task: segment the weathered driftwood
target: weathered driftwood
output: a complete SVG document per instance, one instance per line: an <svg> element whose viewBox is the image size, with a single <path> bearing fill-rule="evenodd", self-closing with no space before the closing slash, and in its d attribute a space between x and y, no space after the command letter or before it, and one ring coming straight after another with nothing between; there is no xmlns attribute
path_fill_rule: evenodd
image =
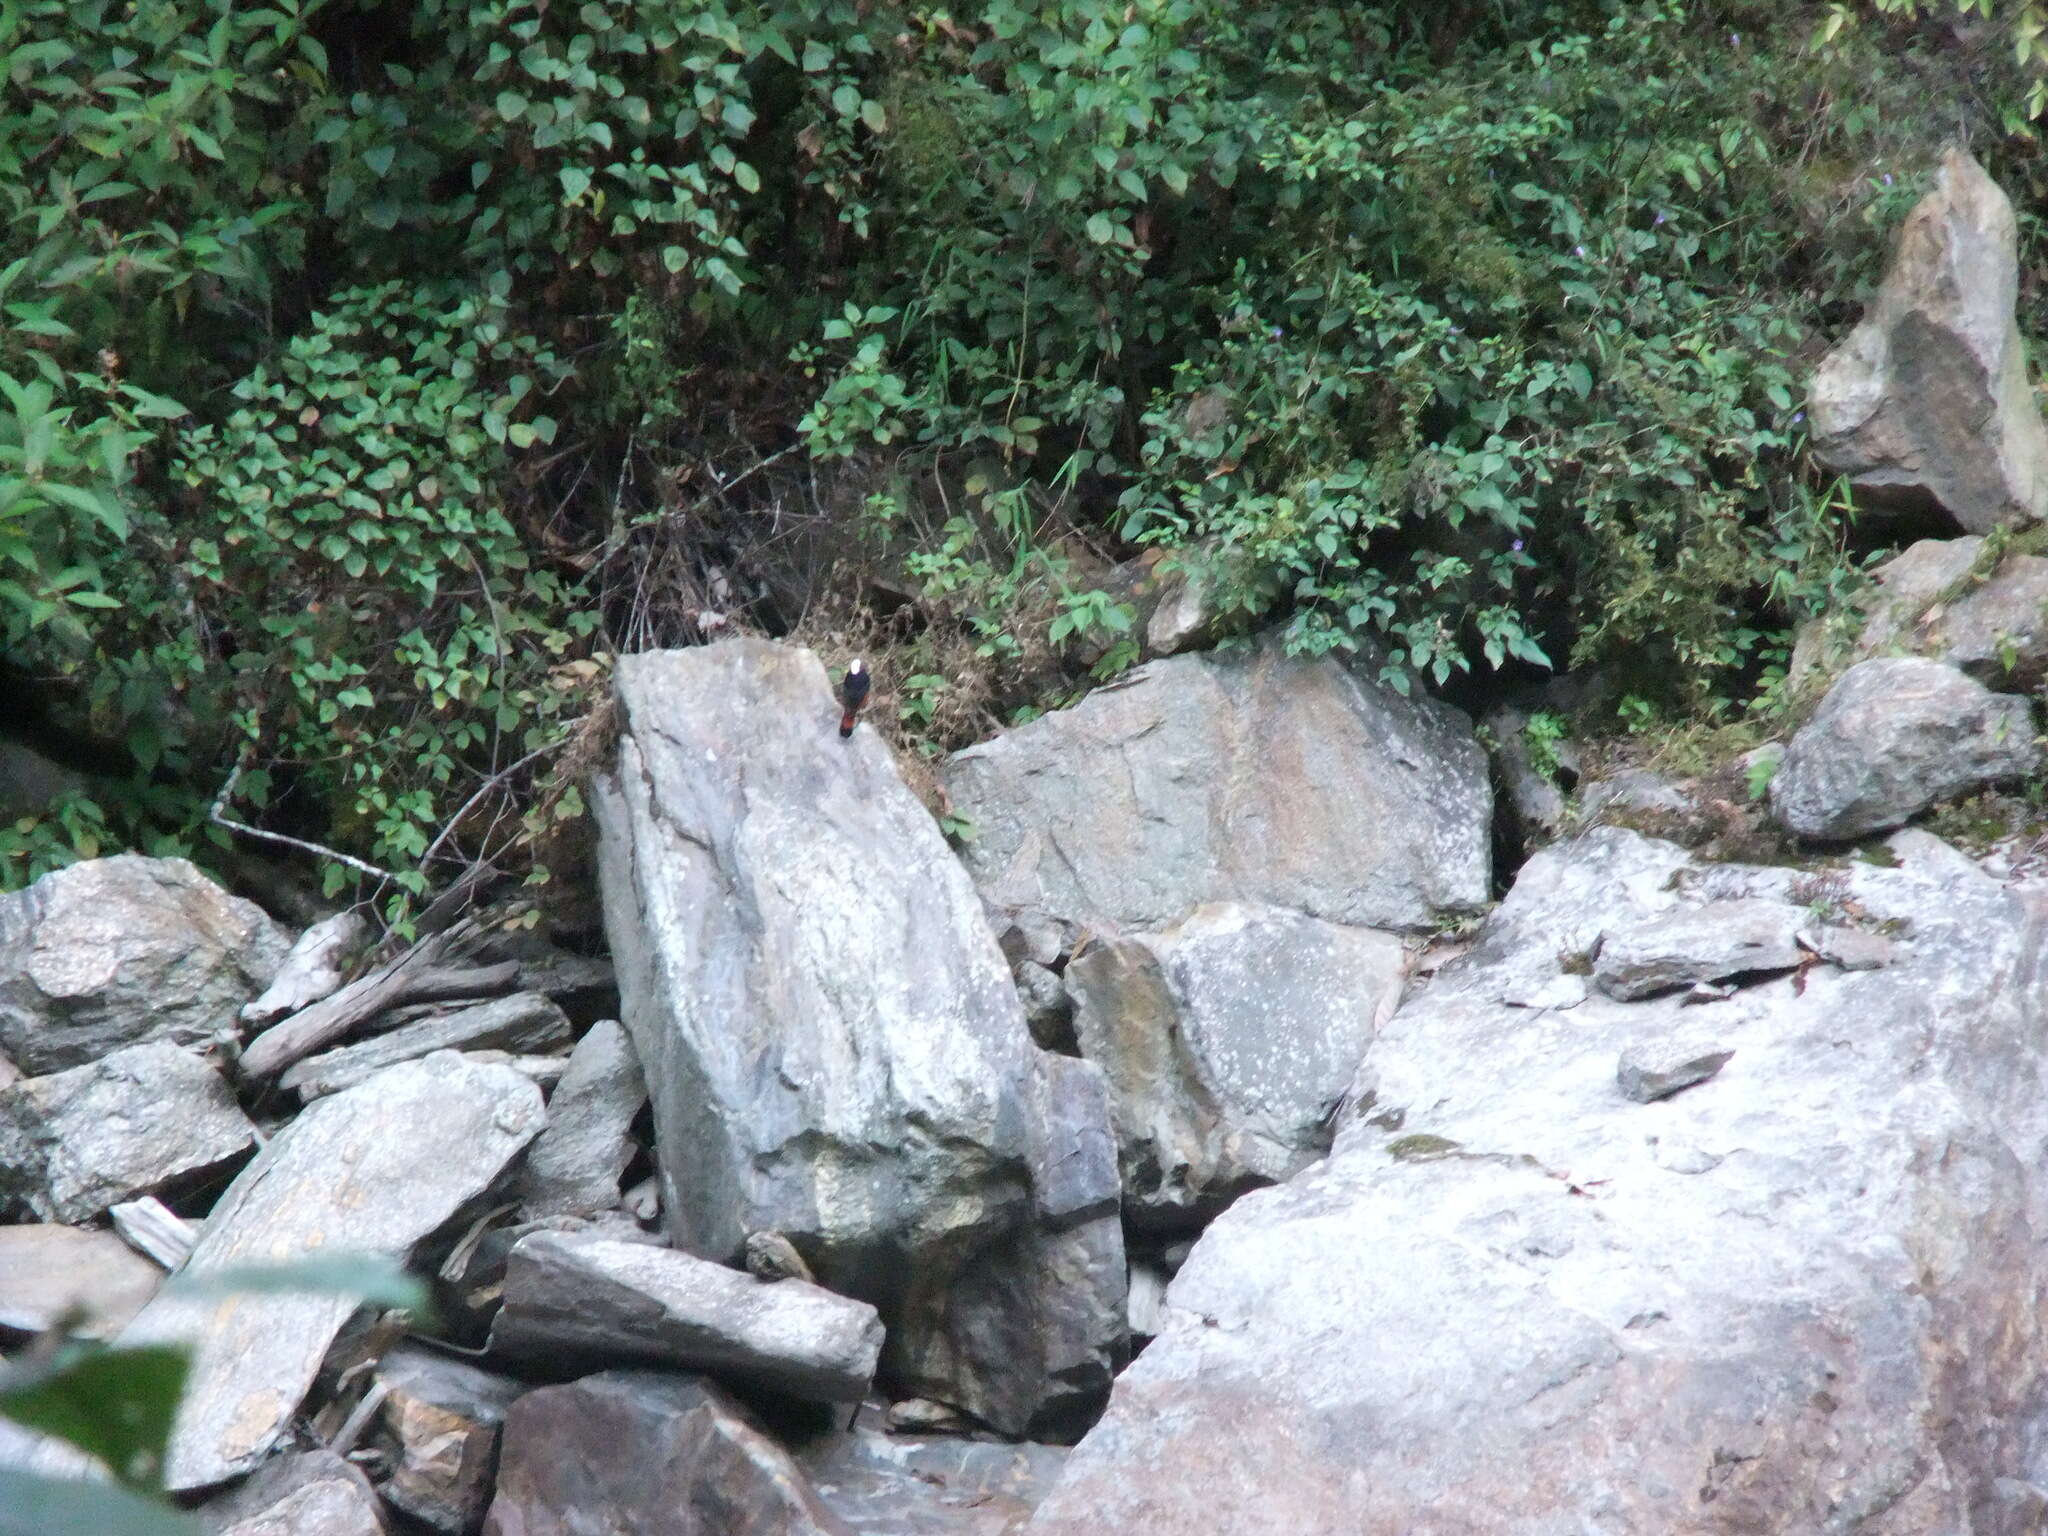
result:
<svg viewBox="0 0 2048 1536"><path fill-rule="evenodd" d="M181 1266L197 1241L198 1229L171 1211L152 1195L137 1200L112 1206L109 1211L114 1229L129 1246L172 1272Z"/></svg>
<svg viewBox="0 0 2048 1536"><path fill-rule="evenodd" d="M540 1128L545 1116L539 1091L509 1068L477 1066L455 1052L389 1068L364 1084L314 1103L277 1134L216 1204L184 1273L196 1276L252 1264L285 1264L315 1256L362 1255L400 1260L492 1187ZM129 1326L127 1342L183 1341L193 1345L191 1372L166 1453L165 1485L177 1493L209 1486L245 1473L262 1460L288 1426L339 1330L359 1303L353 1295L269 1291L216 1297L162 1294Z"/></svg>
<svg viewBox="0 0 2048 1536"><path fill-rule="evenodd" d="M344 911L305 929L265 993L243 1007L240 1016L245 1025L260 1029L308 1007L340 989L352 962L371 936L367 921L354 911Z"/></svg>
<svg viewBox="0 0 2048 1536"><path fill-rule="evenodd" d="M251 1042L241 1058L241 1070L248 1079L269 1079L298 1061L368 1025L380 1015L405 1003L487 997L506 992L517 986L519 967L513 960L483 967L451 964L476 937L473 926L465 924L419 941L395 960L273 1026Z"/></svg>
<svg viewBox="0 0 2048 1536"><path fill-rule="evenodd" d="M297 1062L279 1077L279 1087L296 1091L304 1102L341 1090L399 1061L421 1058L439 1049L508 1051L533 1054L565 1049L573 1042L570 1021L552 1001L536 993L519 993L437 1014Z"/></svg>

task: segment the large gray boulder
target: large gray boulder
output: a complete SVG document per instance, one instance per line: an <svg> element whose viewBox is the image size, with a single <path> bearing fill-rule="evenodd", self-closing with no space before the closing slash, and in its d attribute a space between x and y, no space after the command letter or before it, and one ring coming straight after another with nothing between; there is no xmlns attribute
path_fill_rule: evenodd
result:
<svg viewBox="0 0 2048 1536"><path fill-rule="evenodd" d="M497 1489L483 1528L484 1536L577 1536L630 1532L637 1536L847 1536L847 1529L823 1505L789 1456L740 1406L709 1383L691 1377L614 1370L530 1392L513 1404L506 1420Z"/></svg>
<svg viewBox="0 0 2048 1536"><path fill-rule="evenodd" d="M1774 819L1798 837L1820 841L1846 840L1895 828L1934 804L1979 788L2032 773L2040 764L2032 704L2022 696L1995 694L1951 666L1923 658L1903 657L1862 661L1844 674L1788 745L1769 786Z"/></svg>
<svg viewBox="0 0 2048 1536"><path fill-rule="evenodd" d="M1375 679L1370 665L1287 658L1270 642L1241 653L1179 656L1149 664L1120 683L954 755L944 777L954 809L975 827L963 857L992 907L1036 911L1101 932L1164 927L1203 902L1242 900L1290 908L1336 923L1395 928L1426 927L1478 908L1488 897L1491 796L1484 757L1463 714L1419 697L1404 697Z"/></svg>
<svg viewBox="0 0 2048 1536"><path fill-rule="evenodd" d="M243 1113L226 1081L208 1062L172 1043L160 1040L120 1049L94 1062L0 1088L0 1210L21 1205L45 1220L84 1222L140 1195L176 1192L224 1172L254 1147L255 1127Z"/></svg>
<svg viewBox="0 0 2048 1536"><path fill-rule="evenodd" d="M269 984L290 949L291 936L251 903L229 896L187 861L123 855L71 865L0 899L0 1050L29 1076L52 1073L93 1060L123 1045L158 1039L194 1044L235 1023L242 1006Z"/></svg>
<svg viewBox="0 0 2048 1536"><path fill-rule="evenodd" d="M1397 1001L1406 966L1401 939L1378 931L1332 924L1284 909L1240 903L1206 904L1169 929L1093 944L1068 963L1066 985L1076 1001L1075 1034L1084 1056L1102 1068L1110 1085L1127 1214L1137 1224L1158 1228L1204 1221L1245 1189L1286 1179L1327 1150L1331 1110L1363 1059L1381 1004Z"/></svg>
<svg viewBox="0 0 2048 1536"><path fill-rule="evenodd" d="M2005 522L2037 520L2048 507L2048 438L2033 397L2016 316L2017 240L2015 216L2005 195L1966 152L1952 148L1941 163L1933 190L1913 209L1900 232L1891 267L1863 322L1822 362L1811 384L1809 406L1815 454L1828 470L1846 475L1872 501L1913 511L1939 507L1967 532L1983 533Z"/></svg>
<svg viewBox="0 0 2048 1536"><path fill-rule="evenodd" d="M452 1051L389 1068L359 1085L315 1102L274 1136L219 1200L183 1273L187 1276L338 1254L409 1260L421 1243L494 1188L512 1160L540 1130L545 1114L537 1087L509 1067L477 1064ZM165 1484L172 1492L204 1488L249 1471L283 1435L338 1332L357 1307L356 1298L328 1293L270 1292L213 1297L160 1294L122 1335L126 1343L180 1342L192 1346L191 1370L166 1453Z"/></svg>
<svg viewBox="0 0 2048 1536"><path fill-rule="evenodd" d="M617 769L594 785L605 910L626 1024L650 1086L667 1223L679 1249L729 1263L752 1231L783 1233L827 1287L878 1306L889 1329L888 1370L912 1358L967 1363L974 1355L933 1341L967 1325L948 1299L953 1280L985 1251L1012 1243L1026 1227L1064 1228L1042 1194L1059 1140L1047 1061L1031 1042L1011 978L969 879L870 728L842 741L825 668L807 650L738 639L689 651L622 656L615 672L622 728ZM1027 1427L1031 1392L1016 1385L1031 1364L1016 1360L918 1387L1015 1433Z"/></svg>
<svg viewBox="0 0 2048 1536"><path fill-rule="evenodd" d="M1153 1536L1398 1536L1482 1532L1490 1536L1716 1536L1791 1531L1863 1536L2018 1536L2047 1427L2048 1097L2042 1077L2041 900L2007 891L1927 833L1897 833L1894 868L1856 862L1838 871L1697 865L1679 848L1605 828L1533 858L1467 958L1449 965L1378 1034L1354 1089L1358 1107L1330 1158L1284 1186L1248 1195L1209 1227L1170 1286L1162 1333L1133 1365L1029 1528L1043 1536L1126 1530ZM1798 899L1819 881L1858 922L1906 933L1885 970L1808 969L1693 1008L1676 995L1626 1003L1591 993L1570 1010L1533 1011L1504 1004L1586 951L1600 932L1721 899ZM1635 1103L1616 1086L1616 1060L1638 1042L1681 1036L1709 1021L1726 1058L1715 1076L1658 1103Z"/></svg>

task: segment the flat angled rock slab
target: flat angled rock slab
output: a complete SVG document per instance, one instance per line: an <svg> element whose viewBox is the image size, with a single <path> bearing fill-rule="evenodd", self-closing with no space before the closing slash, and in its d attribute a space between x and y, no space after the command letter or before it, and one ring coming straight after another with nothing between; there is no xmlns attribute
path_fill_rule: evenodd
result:
<svg viewBox="0 0 2048 1536"><path fill-rule="evenodd" d="M1710 902L1640 923L1621 925L1603 935L1594 966L1594 982L1607 996L1625 1001L1650 996L1702 982L1788 970L1800 964L1804 954L1797 936L1814 921L1809 909L1786 902L1751 899Z"/></svg>
<svg viewBox="0 0 2048 1536"><path fill-rule="evenodd" d="M532 993L519 993L429 1016L385 1033L307 1058L285 1071L278 1081L281 1087L298 1092L304 1102L350 1087L389 1066L443 1050L498 1050L536 1055L568 1048L573 1033L566 1015L550 998Z"/></svg>
<svg viewBox="0 0 2048 1536"><path fill-rule="evenodd" d="M1697 863L1674 846L1603 828L1531 858L1468 954L1401 1009L1376 1038L1354 1090L1360 1106L1329 1158L1285 1185L1248 1194L1207 1229L1170 1285L1160 1335L1119 1379L1111 1402L1027 1527L1036 1536L1416 1536L1701 1535L1835 1531L1844 1536L2018 1536L2048 1405L2039 1298L2048 1282L2048 1096L2042 1092L2042 940L2048 905L2007 890L1934 837L1908 830L1888 840L1897 867L1852 863L1827 877L1875 923L1911 925L1890 966L1857 973L1826 966L1746 987L1704 1011L1674 995L1623 1004L1594 991L1574 1010L1537 1013L1500 1002L1511 981L1585 949L1601 928L1646 921L1702 899L1788 899L1810 871ZM1731 1055L1711 1084L1644 1106L1615 1091L1618 1055L1651 1032L1691 1028L1705 1012Z"/></svg>
<svg viewBox="0 0 2048 1536"><path fill-rule="evenodd" d="M196 1275L240 1265L284 1263L314 1255L366 1254L400 1260L494 1184L540 1128L545 1114L537 1088L510 1068L475 1065L454 1052L390 1068L354 1088L316 1102L285 1126L234 1182L210 1215L185 1272ZM337 1332L357 1307L353 1298L306 1294L247 1294L211 1301L162 1296L145 1308L123 1337L126 1342L189 1341L194 1347L192 1370L166 1455L166 1485L175 1492L206 1487L247 1471L263 1458L293 1416Z"/></svg>
<svg viewBox="0 0 2048 1536"><path fill-rule="evenodd" d="M163 1271L111 1233L54 1223L0 1227L0 1328L37 1334L70 1316L72 1332L104 1339L118 1333L154 1295L164 1279Z"/></svg>
<svg viewBox="0 0 2048 1536"><path fill-rule="evenodd" d="M80 1065L128 1044L155 1038L194 1044L235 1023L240 1008L269 983L289 951L289 935L253 904L230 896L187 861L122 855L70 865L0 899L0 1048L27 1075L43 1075Z"/></svg>
<svg viewBox="0 0 2048 1536"><path fill-rule="evenodd" d="M1290 908L1339 924L1396 928L1425 927L1481 907L1489 895L1491 797L1485 757L1465 716L1446 706L1402 695L1338 661L1289 659L1270 641L1244 654L1179 656L1151 663L1121 683L954 755L944 774L952 804L977 830L963 857L991 906L1044 913L1103 932L1162 928L1204 902L1239 900Z"/></svg>
<svg viewBox="0 0 2048 1536"><path fill-rule="evenodd" d="M930 815L903 783L886 746L865 726L842 741L830 681L811 652L765 641L737 640L682 651L621 656L615 678L623 725L617 769L594 786L606 924L618 973L623 1017L650 1085L666 1222L679 1250L731 1261L752 1231L788 1236L826 1286L876 1305L888 1323L890 1346L931 1360L930 1337L953 1328L945 1303L953 1276L1043 1217L1044 1158L1057 1141L1048 1076L977 894ZM1017 1361L996 1378L975 1374L945 1383L942 1396L1013 1432L1022 1432Z"/></svg>
<svg viewBox="0 0 2048 1536"><path fill-rule="evenodd" d="M2036 772L2042 757L2034 738L2034 709L2027 698L1993 692L1946 664L1912 656L1859 662L1838 680L1809 721L1794 735L1769 786L1773 818L1798 837L1818 841L1846 840L1896 828L1933 804L1990 785Z"/></svg>
<svg viewBox="0 0 2048 1536"><path fill-rule="evenodd" d="M654 1364L713 1374L810 1400L857 1402L870 1386L882 1344L882 1326L874 1308L796 1279L770 1281L668 1249L579 1234L543 1231L521 1238L508 1259L503 1302L490 1332L490 1355L556 1374L628 1364Z"/></svg>
<svg viewBox="0 0 2048 1536"><path fill-rule="evenodd" d="M787 1453L734 1402L712 1385L694 1377L614 1370L531 1392L514 1404L507 1418L496 1494L483 1527L484 1536L745 1536L848 1536L848 1530L819 1500Z"/></svg>
<svg viewBox="0 0 2048 1536"><path fill-rule="evenodd" d="M620 1178L635 1152L632 1124L647 1100L647 1087L629 1035L616 1020L596 1022L572 1050L566 1070L550 1099L548 1125L529 1152L522 1187L526 1218L560 1214L591 1214L619 1204Z"/></svg>
<svg viewBox="0 0 2048 1536"><path fill-rule="evenodd" d="M225 1170L254 1146L255 1128L240 1108L228 1084L205 1060L166 1040L121 1048L94 1062L0 1088L0 1208L20 1205L46 1219L81 1223L137 1196L170 1192Z"/></svg>

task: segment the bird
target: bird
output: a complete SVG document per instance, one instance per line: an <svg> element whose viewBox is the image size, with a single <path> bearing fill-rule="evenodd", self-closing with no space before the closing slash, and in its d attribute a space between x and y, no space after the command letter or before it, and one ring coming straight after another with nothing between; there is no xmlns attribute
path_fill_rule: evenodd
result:
<svg viewBox="0 0 2048 1536"><path fill-rule="evenodd" d="M849 666L840 686L839 694L843 709L838 732L842 740L852 735L858 717L868 697L871 679L863 660L856 658Z"/></svg>
<svg viewBox="0 0 2048 1536"><path fill-rule="evenodd" d="M744 1255L747 1270L756 1277L768 1281L791 1278L814 1283L813 1273L789 1239L780 1232L765 1230L750 1233L745 1240Z"/></svg>

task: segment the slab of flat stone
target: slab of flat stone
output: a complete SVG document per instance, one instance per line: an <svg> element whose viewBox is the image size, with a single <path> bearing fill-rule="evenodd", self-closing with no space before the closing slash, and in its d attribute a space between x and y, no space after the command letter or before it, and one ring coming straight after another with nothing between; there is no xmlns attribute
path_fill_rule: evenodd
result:
<svg viewBox="0 0 2048 1536"><path fill-rule="evenodd" d="M46 1076L26 1078L0 1091L0 1210L11 1204L49 1220L80 1222L94 1218L116 1203L191 1186L225 1170L254 1146L255 1128L240 1108L227 1082L203 1058L161 1039L120 1049L98 1060Z"/></svg>
<svg viewBox="0 0 2048 1536"><path fill-rule="evenodd" d="M508 1259L502 1304L490 1334L490 1355L552 1373L634 1364L658 1365L703 1372L817 1401L858 1402L872 1381L884 1332L874 1308L796 1279L769 1281L673 1250L573 1233L541 1231L521 1238Z"/></svg>
<svg viewBox="0 0 2048 1536"><path fill-rule="evenodd" d="M1717 1075L1734 1054L1733 1049L1710 1037L1652 1041L1624 1049L1617 1066L1617 1085L1624 1096L1637 1103L1651 1103L1707 1081Z"/></svg>
<svg viewBox="0 0 2048 1536"><path fill-rule="evenodd" d="M476 1530L490 1501L502 1426L506 1412L529 1386L427 1348L402 1344L388 1352L376 1368L376 1380L386 1391L380 1411L383 1424L398 1444L399 1459L381 1490L393 1506L450 1535Z"/></svg>
<svg viewBox="0 0 2048 1536"><path fill-rule="evenodd" d="M619 1180L634 1153L633 1121L647 1101L646 1085L631 1039L618 1021L601 1019L578 1042L549 1104L548 1125L529 1152L522 1190L525 1216L594 1213L619 1204Z"/></svg>
<svg viewBox="0 0 2048 1536"><path fill-rule="evenodd" d="M423 1018L392 1031L312 1056L290 1067L279 1079L280 1086L295 1091L307 1102L351 1086L392 1065L425 1056L439 1050L500 1050L527 1055L567 1049L573 1032L565 1013L549 999L536 993L518 993Z"/></svg>
<svg viewBox="0 0 2048 1536"><path fill-rule="evenodd" d="M537 1088L509 1068L477 1065L451 1051L396 1066L308 1107L274 1137L216 1204L185 1271L191 1276L251 1264L279 1264L318 1255L366 1255L404 1261L426 1239L490 1189L540 1129L545 1114ZM148 1306L123 1335L126 1342L185 1341L194 1347L191 1372L167 1451L165 1479L172 1492L203 1488L246 1472L262 1460L289 1424L337 1333L358 1305L352 1296L265 1293L203 1299L164 1295Z"/></svg>
<svg viewBox="0 0 2048 1536"><path fill-rule="evenodd" d="M1797 934L1813 921L1809 909L1764 897L1711 902L1644 922L1622 925L1603 935L1594 968L1594 984L1609 997L1625 1001L1732 977L1792 969L1804 958Z"/></svg>
<svg viewBox="0 0 2048 1536"><path fill-rule="evenodd" d="M108 1212L115 1231L130 1247L154 1260L166 1271L176 1270L186 1261L197 1241L197 1228L171 1211L152 1195L111 1207Z"/></svg>
<svg viewBox="0 0 2048 1536"><path fill-rule="evenodd" d="M848 1528L830 1514L784 1449L715 1385L697 1378L638 1371L613 1371L527 1393L507 1415L496 1494L484 1525L484 1536L578 1536L582 1533L631 1533L635 1536L848 1536Z"/></svg>
<svg viewBox="0 0 2048 1536"><path fill-rule="evenodd" d="M1006 1443L951 1434L885 1433L869 1425L865 1413L856 1428L827 1435L796 1449L796 1457L824 1505L856 1536L1020 1536L1033 1510L1053 1484L1068 1454L1064 1448L1032 1443Z"/></svg>
<svg viewBox="0 0 2048 1536"><path fill-rule="evenodd" d="M163 1271L108 1232L52 1223L0 1227L0 1327L38 1334L70 1315L72 1332L97 1339L114 1336L154 1295L164 1279Z"/></svg>

